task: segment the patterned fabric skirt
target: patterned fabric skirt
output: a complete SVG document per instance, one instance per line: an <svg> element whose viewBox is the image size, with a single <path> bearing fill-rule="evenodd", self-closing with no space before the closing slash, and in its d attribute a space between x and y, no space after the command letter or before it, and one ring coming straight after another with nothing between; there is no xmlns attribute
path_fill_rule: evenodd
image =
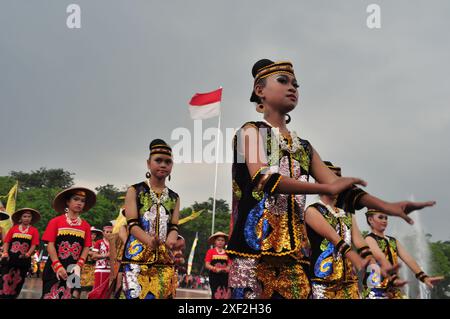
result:
<svg viewBox="0 0 450 319"><path fill-rule="evenodd" d="M295 262L287 263L278 263L259 261L254 258L237 257L233 259L230 271L229 285L232 289L232 299L308 299L311 289L304 263Z"/></svg>
<svg viewBox="0 0 450 319"><path fill-rule="evenodd" d="M358 282L353 282L332 284L328 284L320 282L314 282L311 284L312 288L312 299L361 299L361 295L360 297Z"/></svg>
<svg viewBox="0 0 450 319"><path fill-rule="evenodd" d="M261 287L256 277L256 269L258 262L257 258L235 257L232 261L229 274L228 284L231 289L231 299L257 299L261 298Z"/></svg>
<svg viewBox="0 0 450 319"><path fill-rule="evenodd" d="M392 288L388 289L384 288L365 288L363 291L363 298L366 299L403 299L403 295L400 289L396 288Z"/></svg>
<svg viewBox="0 0 450 319"><path fill-rule="evenodd" d="M73 276L72 282L69 276L67 281L62 279L59 280L56 275L51 266L51 261L52 260L48 259L43 272L43 292L41 298L44 299L72 299L72 293L73 289L76 285L75 279ZM70 282L74 285L71 287L66 284Z"/></svg>
<svg viewBox="0 0 450 319"><path fill-rule="evenodd" d="M229 288L228 287L228 273L214 273L210 272L209 279L211 291L211 295L212 299L230 299L231 297L231 292Z"/></svg>
<svg viewBox="0 0 450 319"><path fill-rule="evenodd" d="M123 263L123 289L127 299L171 299L175 297L177 285L177 278L174 266L168 265L142 265L130 263Z"/></svg>
<svg viewBox="0 0 450 319"><path fill-rule="evenodd" d="M3 264L1 268L0 279L0 299L14 299L18 297L20 293L31 265L31 258L24 258L16 263L10 262Z"/></svg>

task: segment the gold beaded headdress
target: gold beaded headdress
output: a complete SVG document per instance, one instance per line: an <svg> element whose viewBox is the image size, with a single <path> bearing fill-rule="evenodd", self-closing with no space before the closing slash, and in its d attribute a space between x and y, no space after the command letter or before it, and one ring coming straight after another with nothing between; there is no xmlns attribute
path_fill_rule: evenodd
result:
<svg viewBox="0 0 450 319"><path fill-rule="evenodd" d="M255 63L252 69L252 74L254 78L253 91L250 100L252 102L258 102L259 100L258 96L255 94L254 89L256 85L260 80L272 75L277 74L289 74L295 77L293 66L291 62L287 61L281 61L275 62L268 59L261 59Z"/></svg>

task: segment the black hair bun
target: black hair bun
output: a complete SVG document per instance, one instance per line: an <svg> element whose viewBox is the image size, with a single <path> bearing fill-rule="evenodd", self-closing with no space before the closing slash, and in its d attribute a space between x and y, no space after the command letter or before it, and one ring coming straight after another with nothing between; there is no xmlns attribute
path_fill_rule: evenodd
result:
<svg viewBox="0 0 450 319"><path fill-rule="evenodd" d="M262 59L258 61L257 61L252 68L252 74L254 78L261 68L265 67L274 63L274 62L268 59Z"/></svg>
<svg viewBox="0 0 450 319"><path fill-rule="evenodd" d="M151 141L149 148L151 150L154 145L168 145L164 140L160 139L153 139L155 140Z"/></svg>

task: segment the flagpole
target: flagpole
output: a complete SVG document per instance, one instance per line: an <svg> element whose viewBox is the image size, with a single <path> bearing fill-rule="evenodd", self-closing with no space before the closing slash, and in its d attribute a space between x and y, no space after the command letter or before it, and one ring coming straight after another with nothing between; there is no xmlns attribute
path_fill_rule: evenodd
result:
<svg viewBox="0 0 450 319"><path fill-rule="evenodd" d="M214 234L215 217L216 203L217 182L218 174L218 161L219 153L220 133L221 117L221 113L219 113L218 125L218 129L216 139L217 137L216 150L216 162L215 173L214 190L213 203L212 222L211 231L211 235Z"/></svg>

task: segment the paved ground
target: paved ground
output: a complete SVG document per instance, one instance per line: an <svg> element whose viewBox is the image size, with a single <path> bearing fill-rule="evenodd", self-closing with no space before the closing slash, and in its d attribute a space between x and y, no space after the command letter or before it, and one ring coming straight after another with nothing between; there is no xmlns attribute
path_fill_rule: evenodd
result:
<svg viewBox="0 0 450 319"><path fill-rule="evenodd" d="M18 299L38 299L41 297L42 289L42 280L39 278L27 278L25 282L24 286ZM176 299L210 299L210 290L202 290L186 289L178 288L177 293ZM82 299L86 299L86 295L84 292L81 297Z"/></svg>

